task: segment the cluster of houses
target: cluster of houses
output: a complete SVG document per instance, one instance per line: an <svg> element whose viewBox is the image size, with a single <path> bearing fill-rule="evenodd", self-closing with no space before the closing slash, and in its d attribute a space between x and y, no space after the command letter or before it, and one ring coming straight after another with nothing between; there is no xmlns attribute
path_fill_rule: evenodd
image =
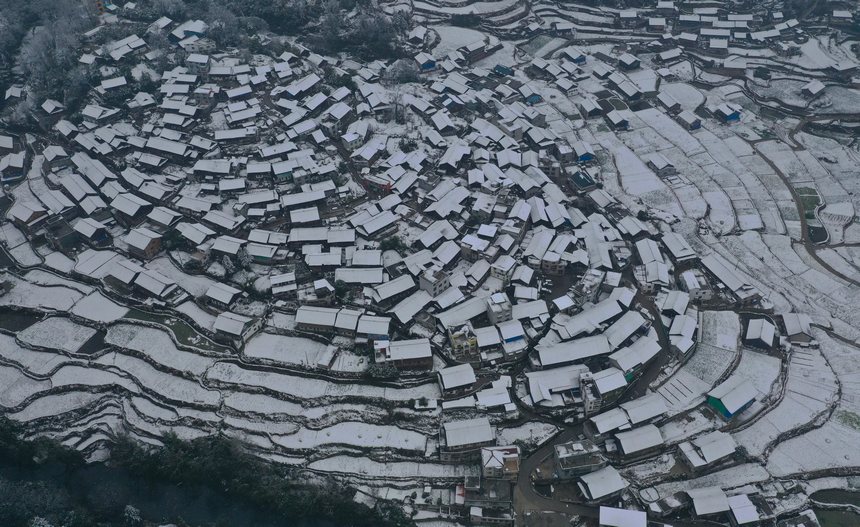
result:
<svg viewBox="0 0 860 527"><path fill-rule="evenodd" d="M268 308L290 321L282 329L368 350L373 362L411 373L436 373L442 394L438 455L443 463L480 462L481 478L468 478L455 489L454 503L465 508L474 523L512 523L512 485L519 472L519 447L497 444L496 423L520 415L512 393L535 412L584 420L588 438L556 446L548 478L575 481L584 501L598 503L618 497L629 486L612 464L650 457L666 445L657 425L668 409L656 393L621 402L628 389L662 356L683 362L695 353L699 327L698 306L717 298L754 306L762 294L716 253L700 257L681 234L657 229L601 188L601 162L607 154L584 133L560 134L550 121L541 87L548 85L572 95L580 82L600 82L606 96L576 96L577 120L601 119L619 134L630 127L629 112L621 107L647 100L688 130L699 128L706 117L685 109L660 88L660 76L643 83L641 59L629 52L590 55L573 46L521 66L487 65L502 43L488 36L438 58L422 47L427 30L410 32L421 82L402 95L381 81L390 63L331 59L297 45L265 63L249 64L216 48L203 21L176 22L162 17L144 33L86 49L80 62L99 65L105 75L75 123L58 101L45 101L40 108L54 135L38 156L40 170L27 174L32 199L16 199L8 218L35 244L43 243L76 258L75 273L100 281L125 299L171 306L193 301L216 320L204 329L229 342L242 343L268 322L235 308L252 296L264 298ZM718 55L733 41L761 41L793 31L797 21L734 15L706 6L684 14L670 1L660 1L650 18L637 11L620 11L618 24L660 32L683 31L656 58L665 64L682 58L684 46L703 46ZM729 513L738 525L759 511L746 495L729 496L714 488L689 490L677 506L648 512L659 515L689 504L703 519ZM748 320L744 342L770 350L783 339L802 346L812 343L808 317L786 313L779 324L765 317ZM732 456L736 448L729 435L715 431L681 444L677 455L693 472L708 469ZM184 58L159 74L154 92L140 91L138 79L115 75L119 66L154 65L157 57L146 42L154 33L163 33ZM750 386L730 378L707 393L707 404L728 421L748 408L756 396ZM4 182L23 179L28 162L18 138L0 136L0 175ZM169 253L185 270L219 278L218 282L194 299L181 280L153 264ZM600 526L645 525L645 513L601 506ZM708 116L727 123L741 119L742 107L726 102L707 107ZM677 172L666 156L656 153L641 161L661 178ZM523 360L526 370L514 377L494 375L495 368ZM334 352L327 347L314 366L327 369ZM448 414L472 408L477 418L451 420ZM118 90L129 90L123 105L107 104ZM249 287L248 275L265 278L263 287ZM811 96L824 88L810 83ZM243 271L241 283L229 269Z"/></svg>

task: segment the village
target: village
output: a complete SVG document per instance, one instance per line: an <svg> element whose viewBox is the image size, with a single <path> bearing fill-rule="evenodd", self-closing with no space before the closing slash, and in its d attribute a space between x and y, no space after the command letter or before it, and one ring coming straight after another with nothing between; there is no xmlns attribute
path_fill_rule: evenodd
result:
<svg viewBox="0 0 860 527"><path fill-rule="evenodd" d="M109 459L112 442L122 433L154 447L168 431L186 440L223 432L263 459L345 482L363 503L395 501L419 524L624 527L713 525L818 527L820 510L852 508L823 498L832 489L857 489L860 472L860 328L860 226L856 222L860 66L856 7L827 1L827 16L784 16L777 4L658 1L634 10L514 1L456 2L382 3L386 13L410 8L413 24L403 41L407 58L368 62L316 53L293 38L277 56L266 51L274 35L262 35L256 52L219 48L204 20L159 18L137 33L136 3L107 4L78 59L101 77L78 112L53 99L30 101L40 131L0 132L0 408L34 437L53 437L95 462ZM24 83L5 91L7 105L29 97ZM450 19L478 15L481 24L462 28ZM148 44L167 39L166 50Z"/></svg>

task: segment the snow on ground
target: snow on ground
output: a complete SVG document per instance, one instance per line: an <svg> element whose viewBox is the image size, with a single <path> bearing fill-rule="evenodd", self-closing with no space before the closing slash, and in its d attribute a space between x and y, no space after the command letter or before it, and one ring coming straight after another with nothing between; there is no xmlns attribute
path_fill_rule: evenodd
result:
<svg viewBox="0 0 860 527"><path fill-rule="evenodd" d="M423 453L426 445L426 437L422 434L393 426L377 425L359 422L344 422L319 430L314 430L303 428L295 434L286 436L278 436L273 439L275 443L289 449L315 449L325 445L347 445L362 448L376 448L410 450Z"/></svg>
<svg viewBox="0 0 860 527"><path fill-rule="evenodd" d="M692 407L703 401L705 393L710 390L726 370L731 367L738 352L738 338L740 331L740 322L737 313L725 311L704 311L701 315L701 326L699 330L699 342L693 352L693 356L665 383L656 390L666 401L671 413L676 413Z"/></svg>
<svg viewBox="0 0 860 527"><path fill-rule="evenodd" d="M705 96L698 89L687 83L666 83L660 85L660 91L666 93L674 98L681 105L682 109L693 111L705 102Z"/></svg>
<svg viewBox="0 0 860 527"><path fill-rule="evenodd" d="M277 435L294 434L301 428L294 423L288 422L281 422L266 420L254 420L242 417L226 416L222 421L226 426L257 434L270 435Z"/></svg>
<svg viewBox="0 0 860 527"><path fill-rule="evenodd" d="M662 435L667 444L679 443L703 432L708 431L723 425L724 423L706 415L702 411L697 409L690 412L678 415L669 420L659 427Z"/></svg>
<svg viewBox="0 0 860 527"><path fill-rule="evenodd" d="M41 351L33 350L20 346L13 335L0 334L0 357L5 361L20 365L23 369L32 374L38 376L47 376L61 364L78 361L74 359L53 351Z"/></svg>
<svg viewBox="0 0 860 527"><path fill-rule="evenodd" d="M344 349L340 349L331 367L331 370L337 372L361 372L366 370L370 363L370 357L359 355L349 350Z"/></svg>
<svg viewBox="0 0 860 527"><path fill-rule="evenodd" d="M190 275L177 268L168 256L161 256L149 262L144 266L148 269L154 270L173 280L185 290L195 297L202 297L210 287L217 282L213 279L200 275Z"/></svg>
<svg viewBox="0 0 860 527"><path fill-rule="evenodd" d="M59 416L64 414L87 406L105 397L103 393L94 393L86 392L72 391L65 393L46 395L35 400L30 403L18 412L8 414L8 417L17 421L25 422L46 417Z"/></svg>
<svg viewBox="0 0 860 527"><path fill-rule="evenodd" d="M713 486L729 489L738 487L752 483L761 482L770 479L768 472L760 464L748 463L731 467L696 478L679 481L668 482L655 486L660 498L665 498L677 492Z"/></svg>
<svg viewBox="0 0 860 527"><path fill-rule="evenodd" d="M45 256L45 265L53 269L66 274L70 273L74 267L74 261L69 258L60 252L54 251Z"/></svg>
<svg viewBox="0 0 860 527"><path fill-rule="evenodd" d="M449 53L459 48L485 38L482 32L471 29L452 26L434 26L433 29L438 33L440 38L439 43L432 51L433 55L439 59L441 59Z"/></svg>
<svg viewBox="0 0 860 527"><path fill-rule="evenodd" d="M508 9L516 5L517 0L503 0L488 2L475 2L460 6L448 5L440 9L436 5L415 0L412 5L414 9L426 11L440 11L446 15L461 14L474 14L486 16L495 13ZM465 43L467 44L475 40Z"/></svg>
<svg viewBox="0 0 860 527"><path fill-rule="evenodd" d="M737 419L743 420L752 417L765 408L767 400L776 386L776 381L780 372L781 362L779 358L746 348L742 350L740 362L730 378L740 377L746 379L757 391L756 400L751 407L744 411Z"/></svg>
<svg viewBox="0 0 860 527"><path fill-rule="evenodd" d="M95 291L77 302L72 309L72 313L83 318L97 322L113 322L125 316L129 309L120 305L107 298L97 291Z"/></svg>
<svg viewBox="0 0 860 527"><path fill-rule="evenodd" d="M28 272L25 276L26 280L34 284L45 286L60 286L69 288L75 290L84 294L88 294L93 291L93 288L85 284L59 276L49 272L39 269Z"/></svg>
<svg viewBox="0 0 860 527"><path fill-rule="evenodd" d="M559 428L553 424L540 422L529 422L516 427L506 427L498 429L499 444L512 444L518 440L539 445L543 443L557 433Z"/></svg>
<svg viewBox="0 0 860 527"><path fill-rule="evenodd" d="M652 478L660 478L664 477L671 472L676 465L676 457L670 454L663 454L663 455L626 467L620 472L629 480L640 482L648 480Z"/></svg>
<svg viewBox="0 0 860 527"><path fill-rule="evenodd" d="M273 419L276 414L281 414L289 416L302 415L305 410L301 405L272 397L268 395L239 392L234 392L226 396L224 400L224 406L240 412L248 412L257 413Z"/></svg>
<svg viewBox="0 0 860 527"><path fill-rule="evenodd" d="M245 345L244 353L248 358L266 359L284 363L315 367L317 363L317 357L327 348L325 344L307 338L279 335L263 332L251 338Z"/></svg>
<svg viewBox="0 0 860 527"><path fill-rule="evenodd" d="M0 390L0 406L7 408L13 408L18 406L30 397L40 392L50 388L50 382L36 380L25 376L16 368L9 366L0 365L0 386L3 386L3 390Z"/></svg>
<svg viewBox="0 0 860 527"><path fill-rule="evenodd" d="M389 462L381 463L362 457L340 456L335 456L310 463L307 468L329 473L336 473L359 477L401 479L407 480L444 478L455 479L460 479L467 475L478 475L478 465L461 465L426 463L402 462Z"/></svg>
<svg viewBox="0 0 860 527"><path fill-rule="evenodd" d="M0 296L0 305L24 307L60 311L69 311L77 301L85 295L76 290L61 286L48 287L37 285L8 274L0 273L0 280L10 282L13 287L7 294Z"/></svg>
<svg viewBox="0 0 860 527"><path fill-rule="evenodd" d="M778 435L810 422L814 416L824 411L836 395L836 380L833 373L818 350L811 348L792 350L784 397L775 407L767 412L750 426L734 434L735 440L753 456L760 455L770 443L776 439Z"/></svg>
<svg viewBox="0 0 860 527"><path fill-rule="evenodd" d="M820 427L780 443L769 455L767 468L777 476L835 468L860 466L860 449L857 442L857 435L860 430L860 364L857 359L858 348L832 338L826 333L818 329L813 329L814 336L820 343L822 353L825 355L840 381L842 388L841 398L829 419Z"/></svg>
<svg viewBox="0 0 860 527"><path fill-rule="evenodd" d="M124 323L113 325L109 328L104 342L123 348L134 350L148 357L157 363L173 370L190 373L196 376L202 376L214 361L200 355L178 349L168 333L164 330Z"/></svg>
<svg viewBox="0 0 860 527"><path fill-rule="evenodd" d="M425 397L435 400L440 395L437 383L429 383L407 389L385 388L374 386L358 385L354 383L334 383L318 379L301 377L277 373L246 370L235 363L218 362L207 372L206 379L225 383L263 387L299 399L313 399L321 397L361 397L403 401Z"/></svg>
<svg viewBox="0 0 860 527"><path fill-rule="evenodd" d="M159 423L146 420L127 400L123 400L123 416L126 423L130 426L136 429L157 437L164 435L169 432L176 434L180 439L187 440L191 440L208 435L210 435L210 431L190 427L181 425L163 425Z"/></svg>
<svg viewBox="0 0 860 527"><path fill-rule="evenodd" d="M0 224L0 243L4 244L8 248L12 248L24 244L28 244L28 240L21 230L13 224L9 222Z"/></svg>
<svg viewBox="0 0 860 527"><path fill-rule="evenodd" d="M70 353L75 353L91 338L96 334L96 330L76 323L64 317L51 317L32 325L18 333L18 339L25 344L37 347L59 350Z"/></svg>
<svg viewBox="0 0 860 527"><path fill-rule="evenodd" d="M64 365L51 375L51 381L52 387L57 388L68 386L80 386L103 387L117 386L122 388L131 393L138 393L139 389L130 379L123 377L118 373L90 367L83 365L71 364L73 365Z"/></svg>
<svg viewBox="0 0 860 527"><path fill-rule="evenodd" d="M644 162L629 149L625 146L620 146L612 151L615 164L619 171L619 175L623 188L630 194L634 196L641 196L653 192L665 191L665 186L653 172L646 166Z"/></svg>
<svg viewBox="0 0 860 527"><path fill-rule="evenodd" d="M387 415L387 411L381 408L367 404L322 404L321 406L307 407L267 395L241 392L230 392L224 399L224 406L238 412L257 414L272 420L279 420L292 418L310 421L331 422L361 418L368 419L377 417L382 418Z"/></svg>
<svg viewBox="0 0 860 527"><path fill-rule="evenodd" d="M25 243L15 247L11 247L7 249L8 254L20 265L23 267L29 267L39 265L42 263L42 259L33 250L29 243Z"/></svg>
<svg viewBox="0 0 860 527"><path fill-rule="evenodd" d="M179 312L189 316L194 322L196 324L203 329L212 330L217 317L205 311L201 308L192 300L189 300L174 308Z"/></svg>
<svg viewBox="0 0 860 527"><path fill-rule="evenodd" d="M722 349L737 353L739 346L738 342L741 330L741 326L739 317L736 313L729 311L703 311L701 314L701 326L699 332L699 342L709 344Z"/></svg>
<svg viewBox="0 0 860 527"><path fill-rule="evenodd" d="M171 375L156 369L143 360L114 352L110 352L95 361L103 365L113 367L134 377L152 395L156 397L163 397L181 404L185 403L190 404L213 406L219 403L220 397L218 392L206 389L197 382Z"/></svg>

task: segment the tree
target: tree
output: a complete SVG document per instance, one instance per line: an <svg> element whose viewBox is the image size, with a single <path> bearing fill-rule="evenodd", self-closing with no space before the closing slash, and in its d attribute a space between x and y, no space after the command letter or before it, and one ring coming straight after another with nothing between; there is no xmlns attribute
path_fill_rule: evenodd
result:
<svg viewBox="0 0 860 527"><path fill-rule="evenodd" d="M473 13L469 13L467 14L455 14L451 16L451 24L456 26L465 27L475 27L479 25L481 21L481 17Z"/></svg>
<svg viewBox="0 0 860 527"><path fill-rule="evenodd" d="M374 363L370 365L366 371L368 376L375 379L393 379L399 376L399 370L391 364L386 362L387 363Z"/></svg>
<svg viewBox="0 0 860 527"><path fill-rule="evenodd" d="M348 291L349 287L347 283L342 280L336 280L334 285L335 295L338 299L342 299Z"/></svg>
<svg viewBox="0 0 860 527"><path fill-rule="evenodd" d="M366 12L355 18L352 32L349 36L349 41L356 49L356 53L363 58L370 60L374 59L398 57L402 54L396 44L396 31L390 19L380 12L370 13Z"/></svg>
<svg viewBox="0 0 860 527"><path fill-rule="evenodd" d="M419 82L420 78L418 70L413 61L408 59L399 59L392 64L386 71L384 77L386 81L396 84L402 84Z"/></svg>
<svg viewBox="0 0 860 527"><path fill-rule="evenodd" d="M401 151L405 153L409 153L417 149L418 145L414 139L410 138L404 138L399 141L398 147Z"/></svg>
<svg viewBox="0 0 860 527"><path fill-rule="evenodd" d="M209 26L207 35L222 46L235 46L239 44L242 33L238 17L229 9L223 5L213 2L209 4L209 8L204 17Z"/></svg>
<svg viewBox="0 0 860 527"><path fill-rule="evenodd" d="M763 79L768 81L771 77L771 72L765 67L760 66L755 68L754 73L754 77Z"/></svg>
<svg viewBox="0 0 860 527"><path fill-rule="evenodd" d="M242 248L237 255L237 259L241 267L246 270L250 268L252 262L252 258L249 254L245 248Z"/></svg>
<svg viewBox="0 0 860 527"><path fill-rule="evenodd" d="M224 268L227 275L232 275L236 271L236 267L233 261L228 255L224 255L221 262Z"/></svg>
<svg viewBox="0 0 860 527"><path fill-rule="evenodd" d="M343 47L342 37L345 33L344 28L344 19L341 15L339 5L335 0L327 0L323 6L324 14L320 20L319 29L323 45L330 51L337 52Z"/></svg>
<svg viewBox="0 0 860 527"><path fill-rule="evenodd" d="M380 244L380 250L384 251L389 250L393 250L401 252L407 249L406 245L404 243L399 236L392 236L383 240Z"/></svg>
<svg viewBox="0 0 860 527"><path fill-rule="evenodd" d="M140 527L144 524L142 518L138 509L131 505L126 505L123 515L123 520L126 527Z"/></svg>

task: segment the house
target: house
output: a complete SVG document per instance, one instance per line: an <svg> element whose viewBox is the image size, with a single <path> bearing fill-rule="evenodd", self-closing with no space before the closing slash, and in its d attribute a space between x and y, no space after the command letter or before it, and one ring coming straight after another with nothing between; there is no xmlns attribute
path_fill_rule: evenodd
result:
<svg viewBox="0 0 860 527"><path fill-rule="evenodd" d="M678 445L681 460L694 472L705 470L726 459L734 454L737 448L737 444L730 434L716 430L702 435L690 441L685 441Z"/></svg>
<svg viewBox="0 0 860 527"><path fill-rule="evenodd" d="M233 303L242 293L241 291L228 285L216 282L211 285L204 294L204 298L206 302L222 309L228 309Z"/></svg>
<svg viewBox="0 0 860 527"><path fill-rule="evenodd" d="M616 110L612 110L606 114L606 118L612 127L617 130L625 130L629 127L629 122L622 112Z"/></svg>
<svg viewBox="0 0 860 527"><path fill-rule="evenodd" d="M662 349L656 337L655 330L652 329L648 336L641 337L628 346L620 348L608 357L611 365L621 371L628 382L632 381L642 369L643 367L654 359Z"/></svg>
<svg viewBox="0 0 860 527"><path fill-rule="evenodd" d="M8 214L13 224L29 235L35 234L42 226L48 218L48 211L40 205L36 203L26 203L17 200L9 210Z"/></svg>
<svg viewBox="0 0 860 527"><path fill-rule="evenodd" d="M153 259L161 249L162 235L147 228L141 227L130 230L123 240L127 245L129 254L145 260Z"/></svg>
<svg viewBox="0 0 860 527"><path fill-rule="evenodd" d="M738 105L734 103L724 103L715 106L711 106L709 110L713 116L721 120L725 123L740 122L742 108Z"/></svg>
<svg viewBox="0 0 860 527"><path fill-rule="evenodd" d="M475 373L471 364L460 364L459 365L447 367L440 370L437 373L439 384L444 396L459 395L468 391L475 385L476 381Z"/></svg>
<svg viewBox="0 0 860 527"><path fill-rule="evenodd" d="M816 97L822 93L826 87L820 80L815 79L802 86L801 91L802 95L808 98L812 99Z"/></svg>
<svg viewBox="0 0 860 527"><path fill-rule="evenodd" d="M812 321L810 316L805 314L791 313L786 313L781 316L786 336L791 344L805 345L809 344L813 339L811 331L811 327Z"/></svg>
<svg viewBox="0 0 860 527"><path fill-rule="evenodd" d="M651 424L647 424L628 431L616 433L615 439L619 454L627 461L644 457L654 453L662 449L664 445L664 440L659 428Z"/></svg>
<svg viewBox="0 0 860 527"><path fill-rule="evenodd" d="M15 148L15 140L12 136L4 135L0 135L0 154L5 154L13 152Z"/></svg>
<svg viewBox="0 0 860 527"><path fill-rule="evenodd" d="M635 510L601 506L599 510L598 527L647 527L647 516L645 512Z"/></svg>
<svg viewBox="0 0 860 527"><path fill-rule="evenodd" d="M692 501L694 514L699 518L706 517L704 518L721 516L729 511L730 508L726 494L720 487L704 487L695 489L686 490L687 494Z"/></svg>
<svg viewBox="0 0 860 527"><path fill-rule="evenodd" d="M496 433L487 416L464 420L444 423L440 432L440 459L444 462L463 462L479 458L483 447L495 445L496 439Z"/></svg>
<svg viewBox="0 0 860 527"><path fill-rule="evenodd" d="M749 320L746 332L743 339L744 344L750 346L769 350L773 347L776 341L776 329L773 323L765 318L757 318Z"/></svg>
<svg viewBox="0 0 860 527"><path fill-rule="evenodd" d="M666 92L662 91L658 93L657 98L658 102L671 114L675 114L679 113L682 109L680 102Z"/></svg>
<svg viewBox="0 0 860 527"><path fill-rule="evenodd" d="M611 466L607 466L593 472L579 476L577 484L580 491L586 502L591 503L598 503L619 496L628 486L626 482L615 468Z"/></svg>
<svg viewBox="0 0 860 527"><path fill-rule="evenodd" d="M636 27L639 23L639 17L638 12L634 9L626 9L628 10L623 10L618 13L617 21L619 25L623 28L631 29Z"/></svg>
<svg viewBox="0 0 860 527"><path fill-rule="evenodd" d="M392 341L386 340L378 340L374 341L375 362L379 364L390 364L401 370L428 370L432 368L433 362L432 352L429 339L422 338L418 339ZM359 327L362 321L359 320Z"/></svg>
<svg viewBox="0 0 860 527"><path fill-rule="evenodd" d="M41 108L47 115L51 116L56 115L61 113L65 110L65 106L61 103L53 99L46 99L41 106Z"/></svg>
<svg viewBox="0 0 860 527"><path fill-rule="evenodd" d="M727 420L731 420L735 416L750 407L755 401L758 394L756 389L748 379L738 375L731 377L707 393L707 404L719 413L720 416Z"/></svg>
<svg viewBox="0 0 860 527"><path fill-rule="evenodd" d="M622 69L630 71L639 68L641 64L639 59L635 56L629 53L623 53L618 59L618 66Z"/></svg>
<svg viewBox="0 0 860 527"><path fill-rule="evenodd" d="M105 226L101 222L89 217L80 218L74 225L73 228L81 238L92 244L101 246L105 244L109 241L110 237Z"/></svg>
<svg viewBox="0 0 860 527"><path fill-rule="evenodd" d="M134 194L128 193L118 193L110 203L110 206L119 220L127 225L134 225L151 210L152 204Z"/></svg>
<svg viewBox="0 0 860 527"><path fill-rule="evenodd" d="M738 494L727 498L730 511L729 519L732 527L736 527L753 526L758 525L762 518L755 504L752 502L747 494Z"/></svg>
<svg viewBox="0 0 860 527"><path fill-rule="evenodd" d="M295 316L296 328L301 331L307 331L313 333L333 333L339 309L316 306L303 305L298 308Z"/></svg>
<svg viewBox="0 0 860 527"><path fill-rule="evenodd" d="M700 271L690 269L684 271L680 274L678 282L681 290L687 292L691 301L705 301L710 299L712 294L707 282Z"/></svg>
<svg viewBox="0 0 860 527"><path fill-rule="evenodd" d="M377 341L385 341L389 340L391 318L364 314L359 319L356 329L356 342L361 343L365 342L373 344ZM402 348L396 350L395 356L402 351L404 359L408 362L413 361L423 367L427 365L427 351L429 348L429 341L426 345L421 341L425 339L415 339L420 342L405 341ZM409 355L416 355L415 359L409 359Z"/></svg>
<svg viewBox="0 0 860 527"><path fill-rule="evenodd" d="M26 154L25 150L20 152L10 153L0 158L0 183L7 183L21 179L25 176Z"/></svg>
<svg viewBox="0 0 860 527"><path fill-rule="evenodd" d="M520 463L520 447L513 445L508 446L499 446L485 447L481 449L482 477L486 479L495 479L516 480L519 473Z"/></svg>
<svg viewBox="0 0 860 527"><path fill-rule="evenodd" d="M134 287L139 291L148 296L164 300L181 291L176 283L169 278L155 271L141 268L134 278L133 283Z"/></svg>
<svg viewBox="0 0 860 527"><path fill-rule="evenodd" d="M701 128L701 119L692 112L688 110L682 110L676 117L677 121L685 128L688 130L696 130Z"/></svg>
<svg viewBox="0 0 860 527"><path fill-rule="evenodd" d="M246 341L262 327L263 319L259 318L255 319L227 311L218 315L213 325L213 329L217 335L233 340Z"/></svg>
<svg viewBox="0 0 860 527"><path fill-rule="evenodd" d="M653 170L659 177L664 178L676 174L677 171L671 161L662 154L663 153L655 152L648 155L646 159L647 166Z"/></svg>
<svg viewBox="0 0 860 527"><path fill-rule="evenodd" d="M418 66L420 72L427 72L431 71L435 69L437 64L436 60L430 53L422 52L417 54L414 58L415 61Z"/></svg>
<svg viewBox="0 0 860 527"><path fill-rule="evenodd" d="M606 467L608 462L601 452L600 448L591 441L586 439L567 442L555 445L553 453L554 469L553 476L559 479L566 480L574 479L582 475L590 473Z"/></svg>

